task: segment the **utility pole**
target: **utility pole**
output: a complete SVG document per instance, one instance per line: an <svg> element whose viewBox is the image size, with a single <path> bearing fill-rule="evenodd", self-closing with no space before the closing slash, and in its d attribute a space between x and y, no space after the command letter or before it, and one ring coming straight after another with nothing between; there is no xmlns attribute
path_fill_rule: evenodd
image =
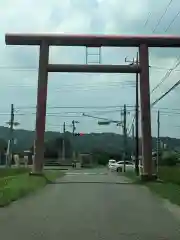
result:
<svg viewBox="0 0 180 240"><path fill-rule="evenodd" d="M75 123L78 123L78 121L73 120L72 123L72 129L73 139L75 135L75 132L76 128ZM73 147L73 160L75 160L75 152Z"/></svg>
<svg viewBox="0 0 180 240"><path fill-rule="evenodd" d="M158 174L159 156L160 158L160 112L158 109L157 122L157 152L156 156L157 154L156 161L156 170Z"/></svg>
<svg viewBox="0 0 180 240"><path fill-rule="evenodd" d="M11 104L11 110L10 117L10 121L6 122L7 125L8 123L9 129L9 137L7 149L6 156L6 166L9 166L10 168L12 161L13 153L13 149L14 139L15 141L14 136L14 126L18 126L20 124L19 122L15 122L14 119L14 106L15 105Z"/></svg>
<svg viewBox="0 0 180 240"><path fill-rule="evenodd" d="M72 129L73 129L72 131L73 137L76 129L75 125L75 121L73 119L72 124Z"/></svg>
<svg viewBox="0 0 180 240"><path fill-rule="evenodd" d="M123 158L124 162L124 173L126 170L126 162L127 148L127 136L126 121L126 113L127 115L126 110L126 105L124 105L123 116L124 116L123 125L123 130L124 144L124 154Z"/></svg>
<svg viewBox="0 0 180 240"><path fill-rule="evenodd" d="M140 74L136 73L136 99L135 116L135 127L136 125L135 132L136 143L135 160L135 171L137 176L139 176L139 75ZM139 63L139 58L138 53L137 51L136 62L134 58L132 61L127 60L127 56L125 59L125 62L129 62L131 66L132 65L134 64L138 65Z"/></svg>
<svg viewBox="0 0 180 240"><path fill-rule="evenodd" d="M9 138L9 143L7 155L6 160L6 165L10 167L11 165L12 160L13 148L13 135L14 119L14 106L15 105L11 104L11 112L9 124L10 125Z"/></svg>
<svg viewBox="0 0 180 240"><path fill-rule="evenodd" d="M140 74L136 73L136 102L135 113L136 111L135 117L136 133L136 143L135 160L135 171L137 176L139 176L139 75ZM136 62L137 66L139 64L138 53L137 54Z"/></svg>
<svg viewBox="0 0 180 240"><path fill-rule="evenodd" d="M63 143L62 150L62 159L64 162L65 158L65 137L66 125L64 121L63 128L63 140L62 145Z"/></svg>
<svg viewBox="0 0 180 240"><path fill-rule="evenodd" d="M134 149L135 151L134 146L135 135L134 132L134 122L132 125L132 156L134 156L134 151L135 153Z"/></svg>

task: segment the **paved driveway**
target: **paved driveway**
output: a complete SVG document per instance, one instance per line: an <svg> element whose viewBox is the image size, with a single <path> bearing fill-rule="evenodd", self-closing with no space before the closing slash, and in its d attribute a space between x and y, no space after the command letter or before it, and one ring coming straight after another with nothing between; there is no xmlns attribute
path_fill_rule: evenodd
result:
<svg viewBox="0 0 180 240"><path fill-rule="evenodd" d="M98 169L96 170L82 170L68 171L67 175L63 178L58 180L56 184L50 185L35 195L19 201L6 208L0 210L0 238L6 240L63 240L144 240L159 240L163 239L176 240L180 240L180 232L178 232L180 222L174 218L170 212L164 208L161 200L151 194L146 188L128 183L126 178L117 176L116 173L108 173L106 169Z"/></svg>

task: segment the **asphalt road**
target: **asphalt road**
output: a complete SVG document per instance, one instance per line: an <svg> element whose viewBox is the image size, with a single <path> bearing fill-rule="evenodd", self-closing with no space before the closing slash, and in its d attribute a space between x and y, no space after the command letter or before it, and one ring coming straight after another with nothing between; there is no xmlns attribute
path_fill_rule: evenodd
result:
<svg viewBox="0 0 180 240"><path fill-rule="evenodd" d="M104 169L98 169L96 170L77 170L73 171L69 170L64 178L58 180L56 184L50 185L33 196L17 201L7 208L0 209L0 238L7 240L60 240L131 240L180 240L180 233L178 231L180 223L163 205L161 200L153 195L144 187L134 185L128 182L126 178L117 176L116 174L109 173Z"/></svg>

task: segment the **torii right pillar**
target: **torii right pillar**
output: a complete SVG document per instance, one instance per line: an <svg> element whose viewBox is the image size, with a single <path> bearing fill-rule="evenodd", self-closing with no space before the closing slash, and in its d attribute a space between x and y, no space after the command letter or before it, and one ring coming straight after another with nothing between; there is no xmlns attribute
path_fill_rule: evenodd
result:
<svg viewBox="0 0 180 240"><path fill-rule="evenodd" d="M141 69L140 78L140 92L141 114L141 121L142 143L142 153L143 167L143 171L141 174L141 179L145 181L150 181L156 179L157 177L154 171L155 170L154 165L152 159L152 146L151 125L151 120L150 93L149 72L149 52L148 45L144 44L141 44L139 48L139 57Z"/></svg>

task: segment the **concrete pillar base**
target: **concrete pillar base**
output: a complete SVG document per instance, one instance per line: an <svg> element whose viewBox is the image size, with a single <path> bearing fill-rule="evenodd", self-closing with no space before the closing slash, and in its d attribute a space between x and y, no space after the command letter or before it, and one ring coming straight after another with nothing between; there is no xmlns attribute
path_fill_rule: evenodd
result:
<svg viewBox="0 0 180 240"><path fill-rule="evenodd" d="M148 182L153 181L157 181L158 178L156 174L149 175L147 174L143 174L139 176L141 177L140 178L142 182Z"/></svg>

